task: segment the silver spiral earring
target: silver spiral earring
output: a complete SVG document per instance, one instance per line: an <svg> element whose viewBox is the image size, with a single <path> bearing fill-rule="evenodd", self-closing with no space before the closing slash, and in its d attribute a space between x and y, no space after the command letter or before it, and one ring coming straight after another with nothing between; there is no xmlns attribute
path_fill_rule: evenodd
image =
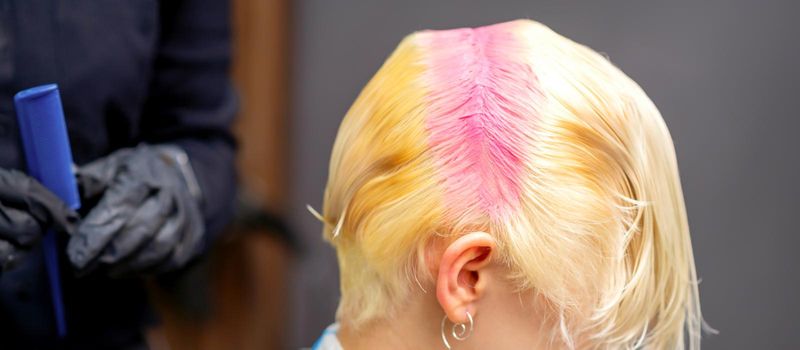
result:
<svg viewBox="0 0 800 350"><path fill-rule="evenodd" d="M467 310L466 314L468 319L468 324L462 323L453 324L450 333L453 338L459 341L462 341L466 339L471 335L473 331L474 323L472 315ZM447 335L445 331L446 323L448 319L446 314L441 321L441 334L442 340L445 346L449 350L453 349L447 339Z"/></svg>

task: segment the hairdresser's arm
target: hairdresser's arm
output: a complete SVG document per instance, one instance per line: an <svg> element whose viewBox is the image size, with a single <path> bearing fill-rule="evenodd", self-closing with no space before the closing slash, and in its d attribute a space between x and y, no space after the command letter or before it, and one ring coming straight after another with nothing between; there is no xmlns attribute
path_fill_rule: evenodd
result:
<svg viewBox="0 0 800 350"><path fill-rule="evenodd" d="M77 173L85 202L97 202L70 239L68 253L74 266L81 270L101 266L116 274L143 272L161 273L179 268L204 251L231 218L235 192L234 143L230 127L236 108L236 101L228 79L230 49L228 2L215 0L173 0L160 3L160 38L141 124L140 147L120 150L82 167Z"/></svg>
<svg viewBox="0 0 800 350"><path fill-rule="evenodd" d="M227 1L211 0L174 0L161 3L161 45L156 58L151 91L145 108L143 126L143 140L150 143L170 143L178 145L187 152L202 192L202 211L206 225L207 239L216 236L231 218L235 192L234 140L230 132L230 126L236 110L236 98L229 81L230 38L229 5Z"/></svg>

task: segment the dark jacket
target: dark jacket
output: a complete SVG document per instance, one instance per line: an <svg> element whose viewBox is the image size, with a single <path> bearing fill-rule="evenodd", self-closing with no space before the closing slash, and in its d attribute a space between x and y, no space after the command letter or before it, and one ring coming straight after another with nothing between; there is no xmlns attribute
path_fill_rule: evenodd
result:
<svg viewBox="0 0 800 350"><path fill-rule="evenodd" d="M237 106L228 78L230 47L228 2L212 0L129 0L107 1L85 0L0 0L0 167L25 169L13 104L13 95L20 90L47 83L57 83L60 88L74 160L79 166L116 150L143 142L180 144L187 151L205 197L203 210L209 237L219 233L229 218L235 192L234 143L229 128ZM69 335L67 348L94 349L115 349L141 342L141 330L152 314L140 279L113 279L97 273L78 278L62 255L61 265ZM55 347L55 328L41 253L36 250L21 267L0 276L0 348L46 349Z"/></svg>

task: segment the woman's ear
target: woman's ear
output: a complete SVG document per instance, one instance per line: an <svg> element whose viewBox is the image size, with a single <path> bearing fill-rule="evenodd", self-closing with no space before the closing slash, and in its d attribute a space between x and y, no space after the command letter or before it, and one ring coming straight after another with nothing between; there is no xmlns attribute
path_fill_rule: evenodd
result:
<svg viewBox="0 0 800 350"><path fill-rule="evenodd" d="M485 290L487 282L487 269L495 249L495 239L486 232L471 232L460 237L448 245L442 255L439 267L436 286L437 298L441 306L450 320L455 323L464 323L468 321L467 312L474 316L477 312L477 306L475 302L481 298Z"/></svg>

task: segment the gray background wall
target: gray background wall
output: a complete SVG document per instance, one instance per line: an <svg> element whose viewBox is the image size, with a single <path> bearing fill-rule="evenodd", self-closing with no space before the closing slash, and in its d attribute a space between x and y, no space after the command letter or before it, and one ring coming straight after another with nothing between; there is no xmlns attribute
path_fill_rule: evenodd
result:
<svg viewBox="0 0 800 350"><path fill-rule="evenodd" d="M294 346L309 345L333 317L338 296L337 271L333 251L320 240L320 225L303 209L306 202L320 209L330 150L340 119L363 86L403 36L418 29L483 25L523 17L539 20L564 35L609 55L611 60L642 85L661 110L675 140L690 219L701 289L702 305L707 321L721 332L705 339L705 349L800 349L800 231L797 220L800 215L800 139L798 135L800 100L800 27L797 23L800 7L796 1L670 1L658 3L639 1L449 1L438 0L370 1L296 0L292 92L292 223L300 232L306 249L296 265L292 322Z"/></svg>

